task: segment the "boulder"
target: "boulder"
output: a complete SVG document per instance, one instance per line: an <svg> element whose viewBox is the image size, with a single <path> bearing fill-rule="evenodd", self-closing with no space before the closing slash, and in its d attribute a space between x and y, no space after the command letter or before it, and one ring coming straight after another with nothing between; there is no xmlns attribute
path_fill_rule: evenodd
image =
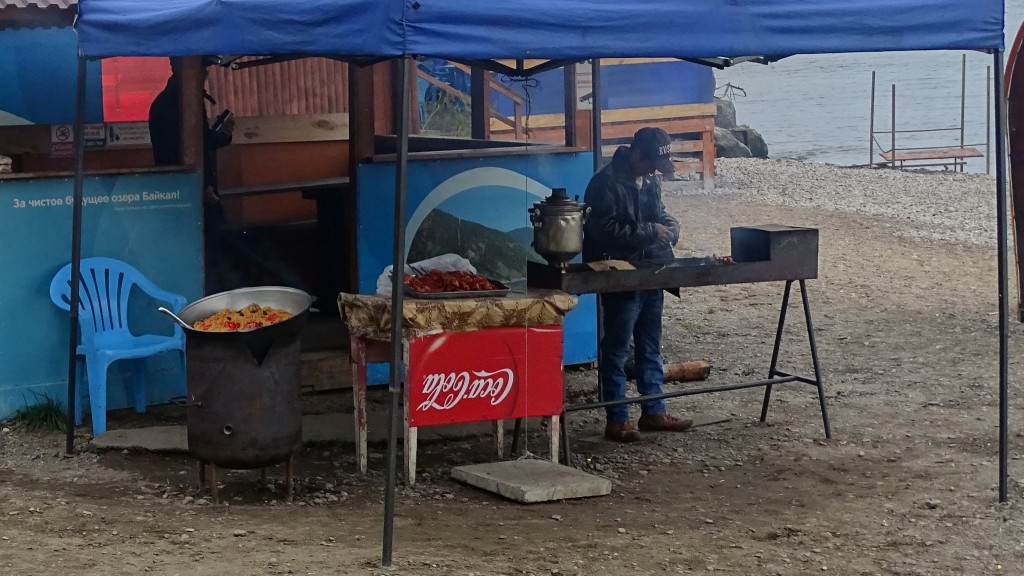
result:
<svg viewBox="0 0 1024 576"><path fill-rule="evenodd" d="M716 156L722 158L748 158L752 156L750 149L736 138L729 129L721 128L716 126L714 130L714 135L716 152Z"/></svg>
<svg viewBox="0 0 1024 576"><path fill-rule="evenodd" d="M745 125L741 125L729 130L736 139L747 147L750 152L752 157L761 158L769 158L768 147L764 139L756 130Z"/></svg>
<svg viewBox="0 0 1024 576"><path fill-rule="evenodd" d="M737 126L736 113L735 105L732 101L720 98L715 98L716 110L715 125L724 128L729 129Z"/></svg>

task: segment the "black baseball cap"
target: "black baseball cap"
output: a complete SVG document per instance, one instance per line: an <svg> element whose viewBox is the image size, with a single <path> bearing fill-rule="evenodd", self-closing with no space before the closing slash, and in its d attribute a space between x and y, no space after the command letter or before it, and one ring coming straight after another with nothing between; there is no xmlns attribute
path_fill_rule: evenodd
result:
<svg viewBox="0 0 1024 576"><path fill-rule="evenodd" d="M660 128L654 127L644 127L636 132L631 143L631 148L636 149L644 157L652 161L659 172L666 174L674 173L675 169L671 159L671 138L667 132Z"/></svg>

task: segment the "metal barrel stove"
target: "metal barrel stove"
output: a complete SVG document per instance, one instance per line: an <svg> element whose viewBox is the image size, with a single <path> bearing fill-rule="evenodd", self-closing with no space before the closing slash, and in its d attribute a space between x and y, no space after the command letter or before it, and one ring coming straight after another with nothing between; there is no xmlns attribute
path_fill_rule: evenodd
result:
<svg viewBox="0 0 1024 576"><path fill-rule="evenodd" d="M300 334L312 303L312 297L301 290L283 287L255 287L235 290L206 297L187 306L177 315L189 325L227 309L238 310L252 304L282 309L296 316L277 324L248 331L230 332L208 332L186 327L187 427L189 451L201 464L213 466L212 488L217 499L216 468L251 469L287 462L289 494L291 486L291 458L302 444Z"/></svg>

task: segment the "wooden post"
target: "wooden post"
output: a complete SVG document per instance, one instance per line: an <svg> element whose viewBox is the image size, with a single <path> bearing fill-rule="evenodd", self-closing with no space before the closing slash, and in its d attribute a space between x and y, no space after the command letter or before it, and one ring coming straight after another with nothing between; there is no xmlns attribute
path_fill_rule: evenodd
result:
<svg viewBox="0 0 1024 576"><path fill-rule="evenodd" d="M375 134L392 134L391 107L380 103L391 103L390 66L386 63L369 66L360 66L353 64L348 66L349 121L349 163L350 193L344 195L344 220L345 256L347 264L346 290L353 293L358 291L357 228L356 217L357 213L358 165L372 157L375 152Z"/></svg>
<svg viewBox="0 0 1024 576"><path fill-rule="evenodd" d="M489 76L487 70L474 66L471 70L471 111L472 129L471 134L473 139L484 140L490 140L490 95Z"/></svg>
<svg viewBox="0 0 1024 576"><path fill-rule="evenodd" d="M565 138L565 145L571 147L576 147L578 143L576 129L577 93L576 72L576 64L569 64L564 67L564 78Z"/></svg>
<svg viewBox="0 0 1024 576"><path fill-rule="evenodd" d="M204 168L203 120L205 113L205 108L203 98L203 93L205 82L205 70L203 66L201 57L182 58L182 64L179 95L180 100L179 105L181 112L181 152L180 156L183 165L190 166L202 176Z"/></svg>

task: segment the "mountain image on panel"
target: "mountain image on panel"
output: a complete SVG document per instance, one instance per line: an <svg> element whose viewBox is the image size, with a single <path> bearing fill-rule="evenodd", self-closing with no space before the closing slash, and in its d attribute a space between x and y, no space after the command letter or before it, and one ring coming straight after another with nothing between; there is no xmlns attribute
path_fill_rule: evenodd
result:
<svg viewBox="0 0 1024 576"><path fill-rule="evenodd" d="M454 253L468 259L477 269L479 274L505 283L526 278L526 260L543 261L529 246L532 241L532 228L522 228L508 232L503 232L469 220L465 220L443 211L434 209L423 220L411 244L408 256L409 262L415 262L443 254ZM524 230L529 230L530 238L524 242Z"/></svg>

